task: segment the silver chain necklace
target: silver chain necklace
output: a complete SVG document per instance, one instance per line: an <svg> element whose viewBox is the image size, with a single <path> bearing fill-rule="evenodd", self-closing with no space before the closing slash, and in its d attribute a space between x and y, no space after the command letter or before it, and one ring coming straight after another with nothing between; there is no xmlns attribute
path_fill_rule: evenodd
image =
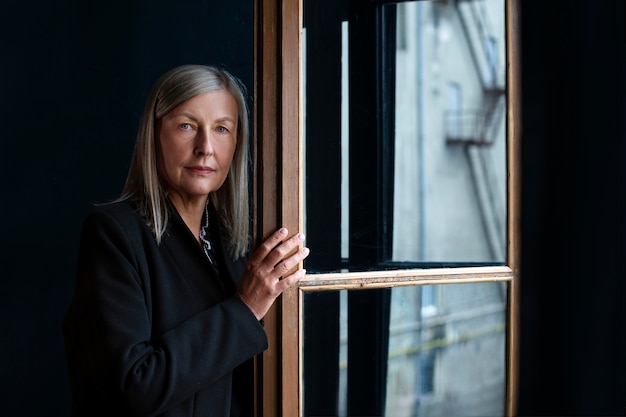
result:
<svg viewBox="0 0 626 417"><path fill-rule="evenodd" d="M217 267L217 263L215 259L214 253L214 249L212 243L210 239L210 235L209 216L209 208L208 206L209 202L208 197L205 206L205 218L204 224L200 231L200 238L202 245L203 250L209 261L213 266Z"/></svg>

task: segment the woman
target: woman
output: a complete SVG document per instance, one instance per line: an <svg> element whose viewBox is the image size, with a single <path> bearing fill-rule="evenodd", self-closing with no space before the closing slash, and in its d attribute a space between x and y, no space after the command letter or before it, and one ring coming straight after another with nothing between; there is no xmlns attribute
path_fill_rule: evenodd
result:
<svg viewBox="0 0 626 417"><path fill-rule="evenodd" d="M304 237L300 232L290 237L284 227L274 233L248 257L248 113L243 87L229 72L213 67L189 65L173 69L159 79L149 95L140 124L133 158L123 193L117 201L96 207L84 222L80 245L75 295L63 325L73 399L72 416L252 416L252 388L251 359L268 347L267 337L260 322L277 297L306 273L296 267L308 254L308 248L301 247Z"/></svg>

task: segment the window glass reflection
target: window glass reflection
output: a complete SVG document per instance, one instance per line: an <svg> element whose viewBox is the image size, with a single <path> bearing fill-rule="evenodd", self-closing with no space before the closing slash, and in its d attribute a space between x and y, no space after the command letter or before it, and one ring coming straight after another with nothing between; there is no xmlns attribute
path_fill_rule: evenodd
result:
<svg viewBox="0 0 626 417"><path fill-rule="evenodd" d="M303 346L304 416L334 415L339 416L363 415L399 417L420 416L499 416L504 412L505 382L505 343L506 283L491 282L487 283L452 284L381 289L320 292L306 292L304 296L305 329Z"/></svg>
<svg viewBox="0 0 626 417"><path fill-rule="evenodd" d="M445 265L502 264L506 262L506 190L505 53L504 0L478 0L459 2L402 2L380 6L372 2L350 2L346 0L304 1L303 55L304 81L305 229L309 246L316 248L304 264L309 272L357 271Z"/></svg>
<svg viewBox="0 0 626 417"><path fill-rule="evenodd" d="M396 50L395 123L395 176L393 243L393 261L457 261L501 263L505 261L506 235L506 204L505 61L504 3L500 0L460 2L408 2L395 5L399 43Z"/></svg>

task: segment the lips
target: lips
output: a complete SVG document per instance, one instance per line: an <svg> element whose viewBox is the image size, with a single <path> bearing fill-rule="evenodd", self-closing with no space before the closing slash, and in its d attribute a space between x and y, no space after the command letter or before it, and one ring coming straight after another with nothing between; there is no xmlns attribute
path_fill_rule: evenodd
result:
<svg viewBox="0 0 626 417"><path fill-rule="evenodd" d="M194 174L203 175L207 175L213 173L215 170L213 168L206 166L192 166L186 168L188 171Z"/></svg>

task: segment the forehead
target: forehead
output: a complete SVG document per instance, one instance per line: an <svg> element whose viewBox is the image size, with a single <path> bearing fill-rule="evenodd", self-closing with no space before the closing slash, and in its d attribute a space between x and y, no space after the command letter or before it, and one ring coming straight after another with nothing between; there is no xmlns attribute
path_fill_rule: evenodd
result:
<svg viewBox="0 0 626 417"><path fill-rule="evenodd" d="M213 114L211 115L221 114L237 119L238 111L238 103L230 92L223 89L208 92L197 95L183 102L174 108L170 113L177 113L183 111L190 111L201 114Z"/></svg>

